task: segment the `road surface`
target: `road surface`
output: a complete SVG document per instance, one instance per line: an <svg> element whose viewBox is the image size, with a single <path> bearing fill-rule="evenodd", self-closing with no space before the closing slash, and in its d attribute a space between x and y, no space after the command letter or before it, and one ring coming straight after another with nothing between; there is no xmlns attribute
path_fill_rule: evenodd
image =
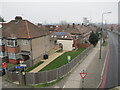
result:
<svg viewBox="0 0 120 90"><path fill-rule="evenodd" d="M119 81L118 77L120 74L119 72L118 74L118 66L120 66L120 61L118 61L118 47L119 45L118 38L120 39L120 37L118 37L118 35L115 34L111 32L108 32L109 41L110 49L110 55L108 65L108 70L107 77L105 85L104 89L105 88L112 88L118 86L118 79Z"/></svg>

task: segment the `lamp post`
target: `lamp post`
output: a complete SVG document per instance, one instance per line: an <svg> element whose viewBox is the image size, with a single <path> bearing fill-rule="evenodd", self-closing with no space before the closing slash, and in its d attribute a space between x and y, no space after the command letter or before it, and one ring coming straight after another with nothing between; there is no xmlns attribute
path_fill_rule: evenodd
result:
<svg viewBox="0 0 120 90"><path fill-rule="evenodd" d="M102 27L101 31L100 44L100 52L99 59L101 59L102 53L102 37L103 25L103 19L105 14L108 14L113 13L109 11L109 12L102 13L102 25L101 25Z"/></svg>

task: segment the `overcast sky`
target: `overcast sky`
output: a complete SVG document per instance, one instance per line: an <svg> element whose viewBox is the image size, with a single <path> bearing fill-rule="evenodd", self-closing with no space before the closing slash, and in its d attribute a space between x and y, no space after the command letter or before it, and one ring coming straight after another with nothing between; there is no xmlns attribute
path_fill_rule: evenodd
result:
<svg viewBox="0 0 120 90"><path fill-rule="evenodd" d="M5 18L6 21L11 21L9 20L14 19L15 16L18 15L22 16L25 19L27 19L34 23L57 23L61 21L66 21L71 23L75 22L76 23L82 23L83 21L83 17L88 17L93 22L101 22L102 14L104 12L110 11L113 13L109 14L105 14L104 17L104 22L106 19L107 23L117 23L118 21L118 2L114 0L109 0L112 2L93 2L95 1L89 2L62 2L64 1L60 2L39 2L35 1L29 2L13 2L15 1L9 2L1 2L0 4L1 8L0 11L0 15Z"/></svg>

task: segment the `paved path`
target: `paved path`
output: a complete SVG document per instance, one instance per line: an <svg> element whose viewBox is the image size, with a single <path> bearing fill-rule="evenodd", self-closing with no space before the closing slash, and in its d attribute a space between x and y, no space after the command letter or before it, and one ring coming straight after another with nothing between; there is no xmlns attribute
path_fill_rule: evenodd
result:
<svg viewBox="0 0 120 90"><path fill-rule="evenodd" d="M64 53L66 52L64 51L60 53L55 53L49 56L49 58L45 60L43 64L40 65L31 71L29 72L37 72L46 66L54 60L59 56L63 54Z"/></svg>
<svg viewBox="0 0 120 90"><path fill-rule="evenodd" d="M103 47L102 52L103 52L101 61L98 57L99 57L99 41L97 45L97 46L91 50L89 54L82 62L83 63L81 63L77 66L73 72L70 72L72 73L63 79L63 80L56 84L51 87L55 88L59 88L57 87L62 88L82 88L82 84L81 82L82 80L79 73L83 71L84 70L86 70L84 71L88 73L88 74L85 79L84 87L87 88L97 88L99 84L101 79L101 75L105 59L106 55L107 49L106 47Z"/></svg>

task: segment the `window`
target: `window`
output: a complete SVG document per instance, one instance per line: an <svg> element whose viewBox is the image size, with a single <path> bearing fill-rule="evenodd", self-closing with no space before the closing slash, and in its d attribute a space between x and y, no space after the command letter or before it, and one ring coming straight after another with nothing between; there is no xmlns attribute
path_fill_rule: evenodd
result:
<svg viewBox="0 0 120 90"><path fill-rule="evenodd" d="M8 53L9 60L10 59L17 59L17 57L15 53Z"/></svg>
<svg viewBox="0 0 120 90"><path fill-rule="evenodd" d="M0 56L1 58L5 56L6 56L6 52L0 52Z"/></svg>
<svg viewBox="0 0 120 90"><path fill-rule="evenodd" d="M61 36L61 38L64 38L64 36Z"/></svg>
<svg viewBox="0 0 120 90"><path fill-rule="evenodd" d="M0 56L2 59L3 55L3 52L0 52Z"/></svg>
<svg viewBox="0 0 120 90"><path fill-rule="evenodd" d="M50 28L53 28L53 26L50 26Z"/></svg>
<svg viewBox="0 0 120 90"><path fill-rule="evenodd" d="M64 37L67 38L67 36Z"/></svg>
<svg viewBox="0 0 120 90"><path fill-rule="evenodd" d="M0 45L3 45L4 43L4 41L1 37L0 41Z"/></svg>
<svg viewBox="0 0 120 90"><path fill-rule="evenodd" d="M17 41L15 40L7 40L7 46L12 46L13 47L17 46Z"/></svg>
<svg viewBox="0 0 120 90"><path fill-rule="evenodd" d="M27 40L23 40L23 45L28 45L29 41Z"/></svg>

